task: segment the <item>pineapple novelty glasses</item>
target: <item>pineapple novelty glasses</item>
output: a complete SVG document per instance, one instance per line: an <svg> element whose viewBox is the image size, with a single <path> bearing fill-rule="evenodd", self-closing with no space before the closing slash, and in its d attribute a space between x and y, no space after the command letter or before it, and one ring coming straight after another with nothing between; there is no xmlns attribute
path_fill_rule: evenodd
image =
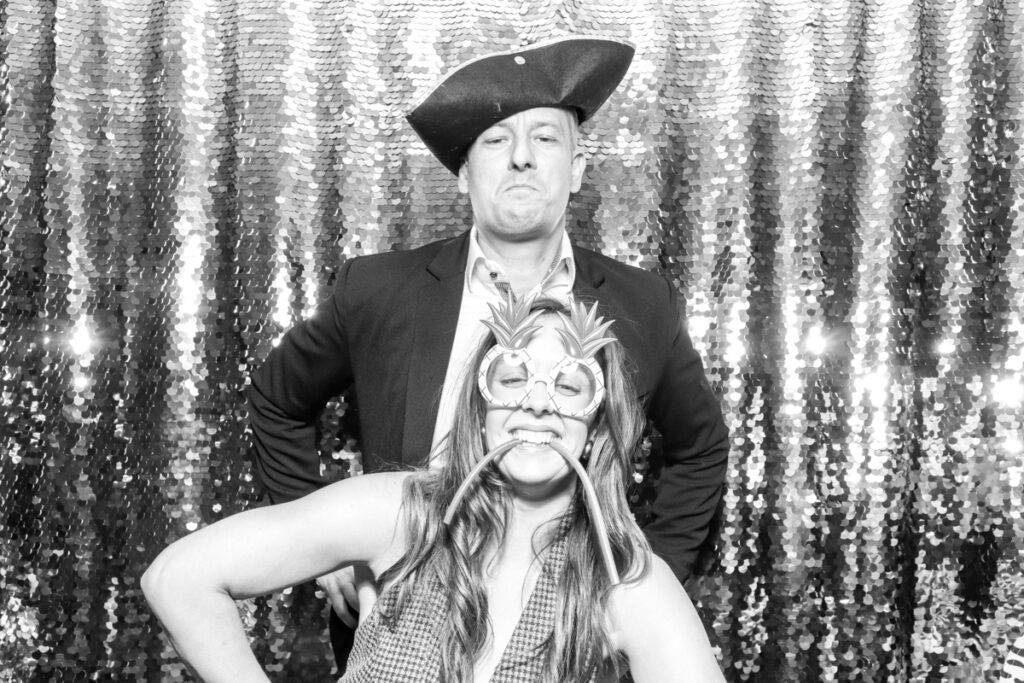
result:
<svg viewBox="0 0 1024 683"><path fill-rule="evenodd" d="M598 350L614 340L610 337L604 336L611 324L596 316L596 305L587 310L583 304L575 302L570 303L568 315L563 315L565 326L557 330L567 349L566 355L547 373L540 373L525 346L538 326L535 321L546 311L530 312L531 298L517 302L510 299L502 306L491 306L492 319L481 321L494 333L497 343L483 358L478 372L478 387L484 399L493 406L505 408L519 408L537 389L537 383L542 384L556 412L567 418L583 419L592 415L602 404L605 393L604 375L595 357Z"/></svg>

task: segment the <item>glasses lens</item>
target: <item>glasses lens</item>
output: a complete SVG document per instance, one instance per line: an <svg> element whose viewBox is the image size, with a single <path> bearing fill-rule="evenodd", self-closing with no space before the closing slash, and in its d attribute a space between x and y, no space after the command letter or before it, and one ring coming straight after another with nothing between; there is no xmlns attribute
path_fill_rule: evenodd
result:
<svg viewBox="0 0 1024 683"><path fill-rule="evenodd" d="M552 386L549 390L553 395L556 408L561 414L574 414L582 412L590 405L594 398L597 390L597 382L590 367L586 364L574 361L562 364L555 374Z"/></svg>
<svg viewBox="0 0 1024 683"><path fill-rule="evenodd" d="M523 356L514 352L505 352L493 358L487 371L486 379L487 387L496 403L506 406L515 406L521 401L527 390L528 370Z"/></svg>

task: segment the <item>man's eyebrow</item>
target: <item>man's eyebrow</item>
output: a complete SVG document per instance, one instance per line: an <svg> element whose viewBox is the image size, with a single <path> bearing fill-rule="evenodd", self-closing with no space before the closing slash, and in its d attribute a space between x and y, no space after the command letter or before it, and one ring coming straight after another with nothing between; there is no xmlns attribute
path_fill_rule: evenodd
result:
<svg viewBox="0 0 1024 683"><path fill-rule="evenodd" d="M510 126L504 121L500 121L493 124L486 129L483 134L495 131L495 129L510 130Z"/></svg>
<svg viewBox="0 0 1024 683"><path fill-rule="evenodd" d="M560 117L551 116L536 119L533 124L533 127L538 127L546 125L561 127L566 121Z"/></svg>
<svg viewBox="0 0 1024 683"><path fill-rule="evenodd" d="M532 122L529 128L531 131L546 127L557 128L560 132L564 132L566 127L561 125L561 122L556 119L553 118L549 119L542 119ZM485 132L491 131L495 129L500 129L508 131L512 129L511 125L506 121L502 120L491 125Z"/></svg>

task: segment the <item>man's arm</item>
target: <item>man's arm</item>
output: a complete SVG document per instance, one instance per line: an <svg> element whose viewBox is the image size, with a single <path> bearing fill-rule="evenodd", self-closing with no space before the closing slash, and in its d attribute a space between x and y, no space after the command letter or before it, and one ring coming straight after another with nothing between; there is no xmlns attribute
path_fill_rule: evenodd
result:
<svg viewBox="0 0 1024 683"><path fill-rule="evenodd" d="M729 445L728 434L717 399L707 382L702 363L683 325L675 290L665 281L667 302L665 308L670 321L666 334L671 336L669 351L647 408L648 414L661 435L664 461L660 477L655 483L655 499L651 507L651 519L644 529L656 553L667 561L680 581L685 581L693 571L700 548L707 538L724 486Z"/></svg>
<svg viewBox="0 0 1024 683"><path fill-rule="evenodd" d="M353 380L344 314L345 292L351 260L340 269L334 291L330 297L318 306L313 316L290 329L254 374L248 394L248 406L252 431L253 457L257 472L273 503L287 502L319 488L328 483L321 478L316 439L316 418L328 401L348 388Z"/></svg>

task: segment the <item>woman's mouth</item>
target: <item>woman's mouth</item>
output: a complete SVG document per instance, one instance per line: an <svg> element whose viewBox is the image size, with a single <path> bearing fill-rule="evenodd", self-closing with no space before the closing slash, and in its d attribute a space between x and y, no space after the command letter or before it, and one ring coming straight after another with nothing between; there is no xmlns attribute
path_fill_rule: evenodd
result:
<svg viewBox="0 0 1024 683"><path fill-rule="evenodd" d="M539 432L530 430L515 430L510 433L511 437L526 443L541 445L546 445L551 443L555 436L551 431L543 431Z"/></svg>

